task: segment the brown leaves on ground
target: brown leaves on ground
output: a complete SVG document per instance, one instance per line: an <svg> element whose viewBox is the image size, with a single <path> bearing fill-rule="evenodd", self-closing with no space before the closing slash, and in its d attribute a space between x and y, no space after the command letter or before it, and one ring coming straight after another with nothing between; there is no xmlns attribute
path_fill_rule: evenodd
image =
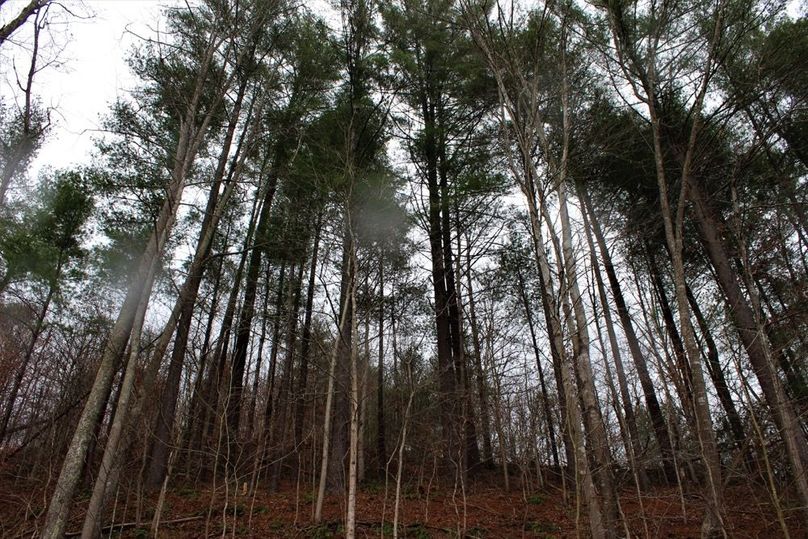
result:
<svg viewBox="0 0 808 539"><path fill-rule="evenodd" d="M419 539L436 537L499 538L539 537L546 538L586 537L586 513L572 502L565 507L561 489L553 486L532 494L516 490L509 492L484 484L475 484L465 493L450 486L403 488L398 536ZM168 492L158 536L168 538L231 537L282 538L308 538L317 539L342 537L346 497L335 494L325 499L323 523L313 524L313 485L284 484L279 492L271 493L263 489L244 495L243 485L217 488L215 493L209 488L178 487ZM703 504L697 495L681 497L677 489L656 489L639 500L634 492L624 492L621 498L621 508L632 536L660 538L698 538ZM727 517L732 537L765 538L782 536L781 530L765 492L737 485L727 490ZM44 498L41 492L21 490L20 484L4 481L0 490L0 536L13 537L35 531ZM392 537L395 493L392 482L386 492L383 484L368 484L357 497L358 537ZM135 522L136 495L119 493L116 507L109 509L105 523L109 524L114 508L116 524L125 523L126 527L113 533L114 537L147 538L157 493L146 493L141 508L141 523ZM69 532L80 530L86 498L77 503L68 527ZM802 536L797 520L793 518L788 521L792 537ZM576 509L581 528L576 533Z"/></svg>

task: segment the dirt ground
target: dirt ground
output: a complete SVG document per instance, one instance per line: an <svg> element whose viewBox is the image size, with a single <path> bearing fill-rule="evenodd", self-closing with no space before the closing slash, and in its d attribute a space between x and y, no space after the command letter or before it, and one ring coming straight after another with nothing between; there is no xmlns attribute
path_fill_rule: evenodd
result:
<svg viewBox="0 0 808 539"><path fill-rule="evenodd" d="M419 539L436 537L501 538L535 537L546 538L586 537L586 516L581 507L578 519L581 528L576 527L576 505L565 506L561 489L553 485L532 493L523 493L519 487L507 493L501 488L478 482L469 486L466 493L449 487L403 488L399 522L399 536ZM173 538L226 537L281 538L335 538L345 536L342 524L346 498L335 494L325 499L323 524L312 524L313 496L309 490L298 489L295 484L285 484L275 494L259 489L256 493L219 489L213 497L211 487L179 487L167 492L158 537ZM680 496L678 489L655 489L640 499L631 490L621 494L621 509L631 536L661 538L698 538L703 505L698 495ZM727 519L731 536L738 538L771 538L784 536L766 493L747 486L734 486L727 490ZM0 483L0 538L31 537L41 519L47 498L35 485L23 485L24 481L5 478ZM370 484L359 493L357 504L358 537L392 537L395 493L392 483L385 494L384 485ZM113 530L113 537L147 538L157 493L147 493L140 509L140 523L136 522L137 506L135 494L119 495L104 522L125 523L124 528ZM75 507L68 526L68 536L80 530L88 493L84 492ZM796 516L787 516L791 537L804 537L805 530L799 528Z"/></svg>

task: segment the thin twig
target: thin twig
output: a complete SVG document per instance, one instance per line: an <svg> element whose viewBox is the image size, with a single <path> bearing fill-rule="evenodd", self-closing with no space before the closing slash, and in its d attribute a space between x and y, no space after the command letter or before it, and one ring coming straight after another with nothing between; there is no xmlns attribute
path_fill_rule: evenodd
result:
<svg viewBox="0 0 808 539"><path fill-rule="evenodd" d="M127 522L115 524L111 524L102 528L101 532L110 532L114 530L123 530L123 529L136 527L142 525L143 522L133 521L131 522ZM160 522L161 526L183 523L202 519L204 515L195 516L180 518L172 520L164 520ZM64 536L67 537L77 537L81 535L81 531L77 531L75 532L66 532Z"/></svg>

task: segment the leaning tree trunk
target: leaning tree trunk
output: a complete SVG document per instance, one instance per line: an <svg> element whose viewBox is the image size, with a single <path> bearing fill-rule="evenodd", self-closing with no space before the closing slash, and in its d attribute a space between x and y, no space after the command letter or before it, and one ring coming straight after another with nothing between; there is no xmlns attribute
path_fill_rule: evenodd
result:
<svg viewBox="0 0 808 539"><path fill-rule="evenodd" d="M665 421L648 367L646 359L642 352L630 313L606 243L604 235L590 198L586 190L582 189L582 197L584 204L584 210L588 215L588 219L596 240L618 314L639 379L645 398L647 410L650 416L654 433L662 456L663 468L668 483L676 483L675 467L673 463L673 450Z"/></svg>
<svg viewBox="0 0 808 539"><path fill-rule="evenodd" d="M85 516L81 535L83 539L92 539L101 535L101 528L103 504L110 487L109 480L127 421L129 403L133 388L140 348L143 325L153 282L153 275L150 275L149 284L145 290L138 305L133 325L129 352L118 398L116 403L114 416L99 470L95 480L91 496Z"/></svg>
<svg viewBox="0 0 808 539"><path fill-rule="evenodd" d="M184 182L184 177L174 182L162 210L155 229L142 256L138 270L130 286L125 300L105 346L104 350L93 385L73 436L51 499L43 528L42 536L51 539L61 539L75 491L91 439L94 427L103 410L105 399L117 370L117 360L123 352L129 339L138 305L145 291L150 285L150 276L158 263L177 207Z"/></svg>
<svg viewBox="0 0 808 539"><path fill-rule="evenodd" d="M561 177L557 187L559 199L563 258L566 281L565 285L571 301L575 324L574 340L577 344L574 360L576 374L579 382L579 397L581 401L585 428L587 436L587 449L592 465L592 471L602 506L604 531L606 537L616 537L619 520L618 502L612 468L613 464L609 446L608 436L598 401L590 359L590 339L588 331L588 323L578 283L577 261L573 251L571 227L567 205L565 171L562 163Z"/></svg>
<svg viewBox="0 0 808 539"><path fill-rule="evenodd" d="M728 304L730 315L749 358L786 448L787 455L802 507L802 518L808 523L808 445L793 408L773 367L773 360L766 336L755 318L754 312L744 296L737 278L729 262L716 218L696 181L690 180L687 190L694 207L694 212L705 250L715 271L715 276Z"/></svg>
<svg viewBox="0 0 808 539"><path fill-rule="evenodd" d="M225 174L228 158L247 84L246 77L240 86L212 183L195 253L186 278L177 300L179 311L176 335L165 385L160 395L153 441L150 452L150 462L145 481L147 486L156 487L162 484L167 469L170 443L174 439L173 430L182 371L196 300L206 267L210 250L221 216L234 190L243 160L238 160L238 153L234 158L225 191L219 201L219 189ZM151 358L153 369L158 368L165 348ZM163 332L163 337L172 333L167 326ZM247 126L239 144L240 151ZM150 384L146 384L146 391L150 391Z"/></svg>
<svg viewBox="0 0 808 539"><path fill-rule="evenodd" d="M617 375L619 389L623 404L624 415L629 442L625 447L631 464L637 477L641 489L648 489L648 479L643 466L637 460L642 453L638 429L631 396L629 389L608 300L596 254L594 242L592 238L591 228L586 210L582 208L582 214L586 237L590 252L591 264L598 296L602 308L604 321ZM604 361L608 363L608 359L604 357Z"/></svg>
<svg viewBox="0 0 808 539"><path fill-rule="evenodd" d="M208 43L203 62L198 74L193 96L180 126L171 180L167 188L166 198L157 217L154 229L147 243L121 309L105 346L93 385L73 436L51 499L42 532L42 538L53 539L61 538L90 442L94 426L103 411L104 397L109 392L117 367L117 363L129 339L138 305L144 292L148 290L174 222L188 172L216 108L212 106L199 125L195 123L198 119L198 108L205 81L205 75L217 48L217 40L213 35ZM223 90L217 100L221 99Z"/></svg>

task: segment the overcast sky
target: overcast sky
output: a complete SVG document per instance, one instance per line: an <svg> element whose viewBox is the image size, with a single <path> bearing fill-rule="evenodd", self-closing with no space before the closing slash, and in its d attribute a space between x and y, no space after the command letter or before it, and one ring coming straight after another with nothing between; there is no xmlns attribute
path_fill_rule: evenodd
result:
<svg viewBox="0 0 808 539"><path fill-rule="evenodd" d="M129 71L125 61L128 52L138 40L137 36L153 36L160 25L162 7L184 2L182 0L62 0L62 4L86 18L80 18L59 13L60 7L55 7L53 41L43 52L46 58L57 57L61 65L46 67L35 78L35 92L52 110L53 128L30 171L34 177L43 166L62 168L86 161L100 124L100 117L108 110L110 103L138 83ZM15 80L14 67L25 73L30 56L26 54L30 31L21 31L14 35L15 44L5 44L0 54L0 94L8 103L21 93L14 90ZM0 22L17 13L30 0L6 0L0 13ZM803 0L790 0L788 8L789 15L798 16L806 10Z"/></svg>
<svg viewBox="0 0 808 539"><path fill-rule="evenodd" d="M35 92L47 106L52 107L53 128L30 171L35 174L44 166L63 168L75 163L85 162L92 147L92 140L100 125L100 118L109 108L110 103L137 83L129 71L125 61L128 52L138 39L134 34L151 36L160 23L161 7L177 3L170 0L63 0L64 4L77 14L89 16L84 19L55 13L56 27L53 31L53 47L43 52L53 58L55 50L63 48L58 54L60 65L46 67L35 78ZM25 73L30 58L26 53L28 35L22 32L14 37L17 43L3 49L0 60L3 100L11 100L21 92L12 90L15 83L14 67ZM3 7L3 17L16 12L30 0L9 0Z"/></svg>

